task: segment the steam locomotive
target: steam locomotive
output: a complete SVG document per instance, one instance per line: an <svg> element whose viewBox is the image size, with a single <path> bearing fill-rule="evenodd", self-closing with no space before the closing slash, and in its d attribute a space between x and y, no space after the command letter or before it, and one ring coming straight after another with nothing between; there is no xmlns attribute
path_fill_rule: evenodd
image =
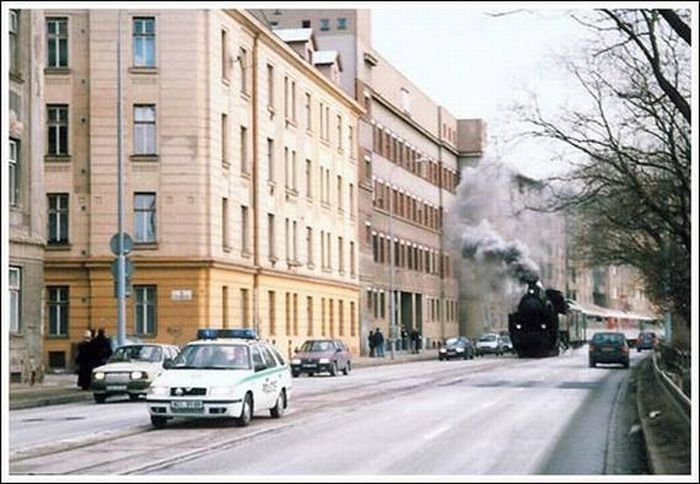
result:
<svg viewBox="0 0 700 484"><path fill-rule="evenodd" d="M516 312L509 314L508 321L509 330L514 350L521 357L534 357L555 356L559 355L559 314L567 314L567 305L562 293L554 289L545 289L536 281L529 281L527 291L521 298Z"/></svg>

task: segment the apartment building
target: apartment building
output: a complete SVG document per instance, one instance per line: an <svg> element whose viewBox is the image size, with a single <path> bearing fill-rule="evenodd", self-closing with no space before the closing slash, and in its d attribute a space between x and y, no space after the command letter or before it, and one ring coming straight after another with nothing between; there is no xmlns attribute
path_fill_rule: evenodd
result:
<svg viewBox="0 0 700 484"><path fill-rule="evenodd" d="M118 119L117 115L118 43L121 47L121 64L125 229L134 242L128 258L133 269L128 286L126 334L142 340L182 344L194 338L198 328L253 327L287 355L307 337L339 336L357 353L359 331L357 210L358 155L353 138L362 108L338 86L244 10L108 10L47 10L41 19L46 30L44 162L48 224L45 280L47 299L45 323L45 361L49 368L71 367L74 346L86 329L104 327L112 337L117 332L115 288L111 267L115 258L108 243L117 231Z"/></svg>
<svg viewBox="0 0 700 484"><path fill-rule="evenodd" d="M8 298L2 314L8 314L3 330L9 334L9 368L11 382L37 382L43 378L44 368L42 364L42 308L44 281L44 250L47 218L44 188L43 162L44 150L43 135L45 110L43 100L44 16L40 10L8 10L9 81L6 85L9 92L9 115L5 118L8 123L8 139L3 149L3 159L7 159L8 171L3 192L7 193L8 221L9 235Z"/></svg>
<svg viewBox="0 0 700 484"><path fill-rule="evenodd" d="M366 114L361 118L358 135L359 153L359 255L361 292L360 301L361 332L364 351L369 331L378 327L391 338L400 336L400 330L418 329L428 346L433 346L441 339L458 334L458 286L454 271L456 251L447 244L444 234L444 214L451 209L459 179L459 168L483 153L484 125L481 120L458 120L444 107L439 106L377 52L372 48L369 10L313 10L267 9L251 11L274 31L303 28L313 30L319 49L336 51L341 55L343 70L338 74L342 88L365 108ZM459 140L459 132L470 139Z"/></svg>

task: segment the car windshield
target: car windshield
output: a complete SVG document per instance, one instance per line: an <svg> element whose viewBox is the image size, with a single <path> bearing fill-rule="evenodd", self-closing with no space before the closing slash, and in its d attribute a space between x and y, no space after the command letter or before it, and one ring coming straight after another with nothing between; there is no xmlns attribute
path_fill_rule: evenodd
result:
<svg viewBox="0 0 700 484"><path fill-rule="evenodd" d="M460 341L459 338L451 338L447 339L445 344L448 345L455 345L459 344Z"/></svg>
<svg viewBox="0 0 700 484"><path fill-rule="evenodd" d="M482 335L479 339L479 341L488 342L495 341L497 337L496 335Z"/></svg>
<svg viewBox="0 0 700 484"><path fill-rule="evenodd" d="M132 345L130 346L124 346L117 348L108 361L111 362L140 361L151 362L157 362L161 360L162 354L162 350L160 347L152 345Z"/></svg>
<svg viewBox="0 0 700 484"><path fill-rule="evenodd" d="M332 351L334 348L332 341L307 341L301 346L300 351L303 352L323 352Z"/></svg>
<svg viewBox="0 0 700 484"><path fill-rule="evenodd" d="M600 344L615 344L624 343L625 339L624 335L620 333L598 333L593 336L593 342Z"/></svg>
<svg viewBox="0 0 700 484"><path fill-rule="evenodd" d="M502 341L506 343L510 343L511 341L509 336L504 336L506 335L502 336L501 337Z"/></svg>
<svg viewBox="0 0 700 484"><path fill-rule="evenodd" d="M223 369L246 370L251 368L249 353L249 349L246 345L236 344L227 345L209 344L193 344L185 347L179 355L174 359L171 369Z"/></svg>

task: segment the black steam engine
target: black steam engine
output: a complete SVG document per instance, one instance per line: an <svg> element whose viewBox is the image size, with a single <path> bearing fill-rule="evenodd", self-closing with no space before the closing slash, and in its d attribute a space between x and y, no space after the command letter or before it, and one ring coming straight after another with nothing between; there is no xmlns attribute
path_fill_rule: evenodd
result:
<svg viewBox="0 0 700 484"><path fill-rule="evenodd" d="M516 312L509 314L509 330L514 349L520 357L558 356L559 352L559 314L566 314L567 306L561 292L553 289L544 290L536 281L530 281L526 294L522 296Z"/></svg>

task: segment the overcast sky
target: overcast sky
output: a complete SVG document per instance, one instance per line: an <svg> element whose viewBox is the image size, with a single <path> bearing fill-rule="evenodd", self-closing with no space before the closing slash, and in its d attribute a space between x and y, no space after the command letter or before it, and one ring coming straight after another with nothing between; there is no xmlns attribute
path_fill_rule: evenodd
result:
<svg viewBox="0 0 700 484"><path fill-rule="evenodd" d="M552 165L549 161L549 150L541 144L520 141L516 146L511 142L515 119L509 107L515 100L524 100L526 91L533 91L540 101L552 109L562 103L570 103L575 88L557 60L558 55L575 50L584 35L584 29L571 18L569 10L547 8L541 4L539 9L523 9L531 4L524 3L505 10L497 3L489 5L464 3L427 4L422 3L405 3L399 8L389 4L381 8L372 8L372 44L377 51L410 79L426 94L458 118L484 118L488 124L489 146L503 157L504 162L516 166L526 174L539 178L562 169L561 165Z"/></svg>

